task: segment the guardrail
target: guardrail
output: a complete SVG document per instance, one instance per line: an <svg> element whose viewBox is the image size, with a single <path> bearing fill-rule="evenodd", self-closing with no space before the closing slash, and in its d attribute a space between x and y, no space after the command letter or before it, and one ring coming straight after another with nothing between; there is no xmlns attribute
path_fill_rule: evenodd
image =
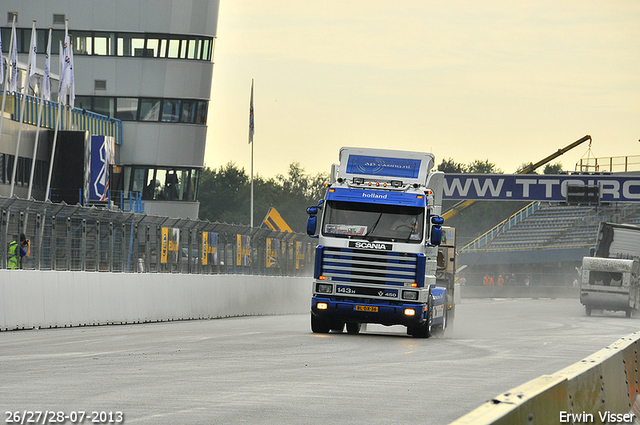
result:
<svg viewBox="0 0 640 425"><path fill-rule="evenodd" d="M310 275L313 268L314 243L306 234L277 232L267 228L254 228L241 225L165 217L91 207L0 197L0 268L7 268L8 244L23 233L32 241L30 257L22 259L22 269L70 271L97 271L122 273L145 272L157 273L285 275L289 276Z"/></svg>
<svg viewBox="0 0 640 425"><path fill-rule="evenodd" d="M603 423L634 423L632 413L640 388L640 374L638 370L640 343L640 332L636 332L595 353L581 361L550 375L544 375L493 398L473 411L453 422L449 425L507 425ZM633 415L637 415L639 411L635 410Z"/></svg>
<svg viewBox="0 0 640 425"><path fill-rule="evenodd" d="M59 131L72 130L88 131L94 135L113 136L116 144L122 145L122 122L117 119L109 117L79 108L71 108L65 105L62 108ZM37 125L37 119L41 102L43 106L40 126L43 128L54 129L60 109L58 103L41 99L36 97L12 92L7 92L7 97L5 107L5 112L11 113L14 121L20 120L22 102L26 101L23 122L32 125ZM2 90L0 90L0 96L2 96Z"/></svg>
<svg viewBox="0 0 640 425"><path fill-rule="evenodd" d="M483 234L460 249L460 252L474 251L483 248L491 243L497 235L513 227L519 223L539 209L540 201L534 201L529 204Z"/></svg>

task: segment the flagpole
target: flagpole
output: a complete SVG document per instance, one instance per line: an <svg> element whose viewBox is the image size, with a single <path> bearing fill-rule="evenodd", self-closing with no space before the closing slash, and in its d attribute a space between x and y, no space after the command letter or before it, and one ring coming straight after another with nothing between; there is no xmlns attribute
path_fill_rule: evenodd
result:
<svg viewBox="0 0 640 425"><path fill-rule="evenodd" d="M2 133L2 129L4 118L5 107L6 101L6 97L8 81L9 69L9 61L7 58L7 64L6 73L4 69L3 70L4 75L2 103L2 108L0 112L0 137ZM9 54L11 54L13 47L13 37L11 37L9 48ZM13 16L13 21L12 26L15 27L16 17L16 13ZM0 65L0 66L4 66L4 57Z"/></svg>
<svg viewBox="0 0 640 425"><path fill-rule="evenodd" d="M52 175L52 171L55 157L57 138L62 114L62 97L64 93L61 93L62 90L66 91L66 87L63 87L63 80L64 76L63 63L62 57L64 53L63 52L63 44L61 40L60 42L59 53L61 57L60 64L60 80L58 98L58 112L56 116L56 121L51 151L51 156L49 169L46 189L45 194L45 200L50 200L50 191Z"/></svg>
<svg viewBox="0 0 640 425"><path fill-rule="evenodd" d="M65 20L65 32L64 43L61 39L60 43L59 54L60 58L59 63L60 77L58 95L58 113L56 119L56 123L51 153L51 157L46 190L46 199L49 200L49 195L51 184L53 166L55 157L58 132L61 123L63 102L66 97L66 92L69 82L66 77L67 71L67 56L69 47L68 26L68 20Z"/></svg>
<svg viewBox="0 0 640 425"><path fill-rule="evenodd" d="M250 215L250 227L253 228L254 224L254 219L253 215L254 209L254 190L253 167L253 155L254 151L253 144L253 136L255 127L254 122L253 96L254 81L252 78L251 92L250 109L250 121L249 138L249 142L251 145L251 154L250 177L251 184Z"/></svg>
<svg viewBox="0 0 640 425"><path fill-rule="evenodd" d="M25 108L27 101L27 87L29 83L30 77L32 58L31 50L33 50L35 43L36 20L33 19L31 40L28 60L27 69L27 77L22 89L22 98L19 129L16 146L16 151L12 173L11 188L10 197L13 197L14 193L16 175L21 138L23 126L24 114Z"/></svg>
<svg viewBox="0 0 640 425"><path fill-rule="evenodd" d="M254 153L253 143L251 143L251 200L250 207L251 211L250 212L251 216L250 225L253 229L254 223L254 216L253 218L254 210L254 189L253 168L253 151Z"/></svg>

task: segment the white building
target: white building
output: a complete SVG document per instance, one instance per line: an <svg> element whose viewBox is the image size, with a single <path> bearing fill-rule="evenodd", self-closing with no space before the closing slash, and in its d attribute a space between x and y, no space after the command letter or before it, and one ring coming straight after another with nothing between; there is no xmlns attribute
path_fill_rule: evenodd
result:
<svg viewBox="0 0 640 425"><path fill-rule="evenodd" d="M75 107L122 120L122 144L116 146L115 164L122 166L123 172L120 187L112 187L112 197L119 196L116 191L121 188L125 199L137 191L141 194L146 213L173 217L198 218L199 204L196 197L204 159L207 117L213 70L213 57L220 0L160 0L148 2L120 0L4 0L0 2L0 22L2 29L3 54L7 57L12 16L17 13L19 61L26 63L32 23L36 19L38 58L38 68L43 69L48 30L53 27L52 48L52 71L57 73L58 41L63 38L66 19L73 48L76 92ZM0 153L13 155L8 137L3 130Z"/></svg>

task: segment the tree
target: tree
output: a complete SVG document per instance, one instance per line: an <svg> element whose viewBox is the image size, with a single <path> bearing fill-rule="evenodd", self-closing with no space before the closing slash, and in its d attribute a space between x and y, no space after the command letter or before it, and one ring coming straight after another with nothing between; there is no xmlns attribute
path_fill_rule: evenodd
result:
<svg viewBox="0 0 640 425"><path fill-rule="evenodd" d="M287 176L279 175L274 178L265 179L258 175L254 176L254 226L260 226L271 207L275 207L292 229L297 232L305 232L307 217L305 211L307 206L317 204L324 194L324 183L328 181L328 173L321 173L314 176L307 175L299 163L294 162L289 167ZM239 169L236 164L231 162L214 171L207 167L203 170L198 198L200 202L200 218L214 222L221 222L250 225L250 204L251 200L250 179L244 169Z"/></svg>
<svg viewBox="0 0 640 425"><path fill-rule="evenodd" d="M306 229L306 223L307 217L305 211L306 207L312 205L316 205L318 200L322 198L324 194L324 183L328 182L329 178L328 173L320 173L315 176L309 176L298 162L294 162L289 165L288 175L286 176L280 174L276 176L276 180L282 188L282 196L278 200L278 204L273 205L278 211L282 217L294 230L302 232Z"/></svg>
<svg viewBox="0 0 640 425"><path fill-rule="evenodd" d="M562 170L562 165L559 161L558 163L552 164L547 164L544 169L543 173L546 174L559 174Z"/></svg>
<svg viewBox="0 0 640 425"><path fill-rule="evenodd" d="M488 159L483 161L476 159L467 166L467 172L471 173L494 174L502 174L503 172L492 163L490 163Z"/></svg>
<svg viewBox="0 0 640 425"><path fill-rule="evenodd" d="M442 160L441 164L437 167L438 171L442 171L446 173L465 173L467 170L467 166L461 163L456 163L451 157L446 160Z"/></svg>
<svg viewBox="0 0 640 425"><path fill-rule="evenodd" d="M230 162L216 170L205 167L201 177L198 199L200 203L200 218L215 221L239 224L249 224L249 208L243 209L243 205L248 204L249 188L250 180L244 169L239 169L235 163Z"/></svg>
<svg viewBox="0 0 640 425"><path fill-rule="evenodd" d="M529 163L522 163L518 168L516 171L516 173L520 173L527 168L528 168L534 165L533 164L532 162L527 162ZM536 174L538 173L534 170L530 173L532 174Z"/></svg>

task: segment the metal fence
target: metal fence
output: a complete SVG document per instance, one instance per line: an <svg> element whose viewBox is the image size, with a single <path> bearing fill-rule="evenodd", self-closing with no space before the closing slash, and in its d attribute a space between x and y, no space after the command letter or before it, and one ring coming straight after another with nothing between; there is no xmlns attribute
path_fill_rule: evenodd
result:
<svg viewBox="0 0 640 425"><path fill-rule="evenodd" d="M18 239L21 232L31 241L31 254L21 260L21 268L36 270L59 270L121 272L216 274L310 275L313 268L315 245L306 234L277 232L270 229L186 219L173 218L96 208L12 198L0 197L1 226L0 231L0 268L7 268L9 243Z"/></svg>

